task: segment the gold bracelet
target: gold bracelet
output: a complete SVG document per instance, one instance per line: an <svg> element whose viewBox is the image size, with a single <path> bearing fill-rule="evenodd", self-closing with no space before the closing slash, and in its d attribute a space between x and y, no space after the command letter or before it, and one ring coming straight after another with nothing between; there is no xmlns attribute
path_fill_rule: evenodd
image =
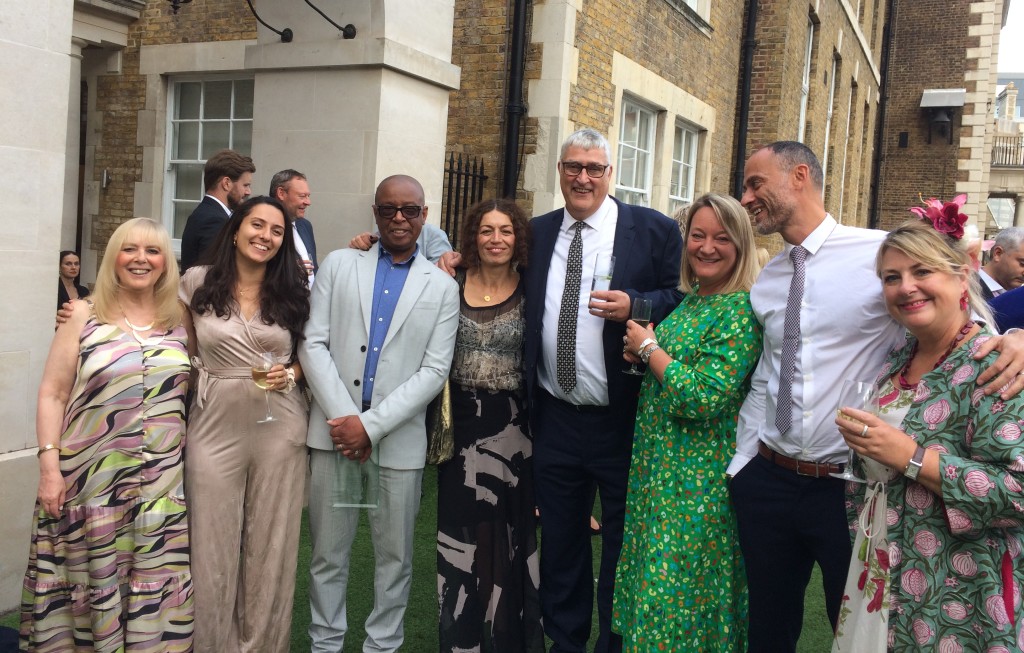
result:
<svg viewBox="0 0 1024 653"><path fill-rule="evenodd" d="M41 455L47 451L52 450L58 449L58 446L52 443L50 443L39 447L37 453L37 457L41 457Z"/></svg>

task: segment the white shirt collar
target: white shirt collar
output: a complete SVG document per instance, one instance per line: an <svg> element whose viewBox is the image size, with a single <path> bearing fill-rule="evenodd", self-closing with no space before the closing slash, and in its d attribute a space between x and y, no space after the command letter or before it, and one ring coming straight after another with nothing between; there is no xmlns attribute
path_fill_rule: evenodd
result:
<svg viewBox="0 0 1024 653"><path fill-rule="evenodd" d="M230 216L232 212L230 208L213 195L208 194L204 197L207 197L213 200L220 205L227 215Z"/></svg>
<svg viewBox="0 0 1024 653"><path fill-rule="evenodd" d="M605 199L593 214L582 220L583 222L596 231L600 232L603 226L608 224L608 217L612 208L614 207L614 201L610 196L606 196ZM578 221L574 217L569 214L567 209L563 209L563 220L559 230L564 231L568 231L571 225Z"/></svg>
<svg viewBox="0 0 1024 653"><path fill-rule="evenodd" d="M835 229L838 223L830 214L826 213L825 217L822 221L799 245L806 249L812 257L822 246ZM786 242L785 249L787 257L795 246Z"/></svg>

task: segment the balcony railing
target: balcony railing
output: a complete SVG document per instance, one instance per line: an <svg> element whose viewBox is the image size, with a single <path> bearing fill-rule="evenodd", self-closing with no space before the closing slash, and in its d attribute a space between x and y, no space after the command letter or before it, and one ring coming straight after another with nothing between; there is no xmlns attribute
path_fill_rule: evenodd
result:
<svg viewBox="0 0 1024 653"><path fill-rule="evenodd" d="M992 167L1024 167L1024 136L995 136L994 139L992 153Z"/></svg>

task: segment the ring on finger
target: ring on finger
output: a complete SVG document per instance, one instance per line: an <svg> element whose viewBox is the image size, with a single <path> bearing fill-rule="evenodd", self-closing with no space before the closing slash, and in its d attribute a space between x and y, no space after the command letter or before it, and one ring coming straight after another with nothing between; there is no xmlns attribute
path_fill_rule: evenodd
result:
<svg viewBox="0 0 1024 653"><path fill-rule="evenodd" d="M860 434L861 437L867 437L868 430L869 428L867 424L864 424Z"/></svg>

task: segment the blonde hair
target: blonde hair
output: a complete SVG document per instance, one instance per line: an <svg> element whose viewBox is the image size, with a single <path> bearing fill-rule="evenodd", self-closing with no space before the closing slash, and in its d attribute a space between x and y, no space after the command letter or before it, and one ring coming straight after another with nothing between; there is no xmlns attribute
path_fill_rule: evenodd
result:
<svg viewBox="0 0 1024 653"><path fill-rule="evenodd" d="M749 291L759 272L755 251L756 245L750 219L747 212L737 200L729 196L716 193L707 193L694 201L687 210L683 237L684 245L688 240L694 216L701 208L709 208L716 216L722 227L737 249L737 258L732 273L721 292ZM696 280L692 266L684 250L680 276L680 289L685 292L693 291Z"/></svg>
<svg viewBox="0 0 1024 653"><path fill-rule="evenodd" d="M119 318L121 310L118 306L118 294L120 287L116 269L117 254L128 241L155 247L164 255L165 269L153 288L156 304L155 326L165 330L177 326L181 321L182 309L178 298L179 272L168 232L162 225L149 218L133 218L120 225L109 238L98 272L94 290L91 296L97 318L103 323L112 323Z"/></svg>
<svg viewBox="0 0 1024 653"><path fill-rule="evenodd" d="M876 257L876 274L882 279L882 260L886 252L893 250L903 253L909 258L930 268L958 277L966 277L968 288L968 297L969 309L979 316L994 332L995 324L991 311L982 296L976 275L972 274L966 239L955 240L937 231L930 223L920 219L913 219L900 226L888 234L881 244Z"/></svg>

